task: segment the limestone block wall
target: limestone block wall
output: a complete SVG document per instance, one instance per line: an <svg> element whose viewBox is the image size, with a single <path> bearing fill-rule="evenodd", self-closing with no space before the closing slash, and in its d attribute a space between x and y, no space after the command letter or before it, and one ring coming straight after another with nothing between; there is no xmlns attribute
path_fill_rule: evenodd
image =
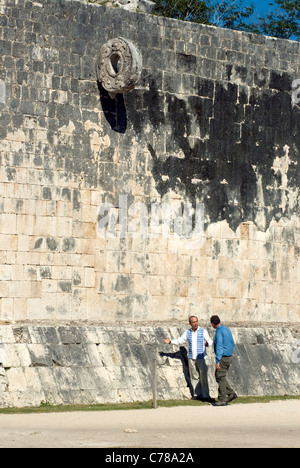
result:
<svg viewBox="0 0 300 468"><path fill-rule="evenodd" d="M297 81L300 77L300 44L296 43L167 19L73 0L0 0L0 320L9 322L54 323L58 321L123 322L182 320L195 313L203 320L216 313L225 321L300 321L299 133L300 119ZM142 58L139 79L132 91L112 97L97 81L96 65L100 49L110 40L119 36L134 44ZM172 208L190 203L192 207L201 206L202 229L195 245L175 232L164 238L161 224L150 227L155 217L155 208L163 203ZM109 202L116 221L111 220L114 237L99 235L99 225L105 214L98 209ZM137 205L132 203L140 203L147 222L143 227ZM115 55L114 72L118 75L118 60ZM129 223L124 225L124 210Z"/></svg>
<svg viewBox="0 0 300 468"><path fill-rule="evenodd" d="M187 352L185 347L165 346L162 340L166 335L176 339L187 328L178 326L168 327L105 327L87 326L83 327L51 326L7 326L0 326L0 407L11 407L38 406L42 403L55 405L68 404L92 404L114 402L147 401L152 400L153 368L153 359L157 358L157 395L159 399L185 399L191 397L187 364ZM293 347L295 340L290 329L277 327L268 329L260 328L247 329L239 328L232 329L236 345L235 355L230 373L230 380L239 395L288 395L299 394L299 367L295 363ZM215 362L213 352L209 347L208 352L209 379L210 393L212 397L218 396L214 376ZM212 329L208 329L209 334L213 337Z"/></svg>

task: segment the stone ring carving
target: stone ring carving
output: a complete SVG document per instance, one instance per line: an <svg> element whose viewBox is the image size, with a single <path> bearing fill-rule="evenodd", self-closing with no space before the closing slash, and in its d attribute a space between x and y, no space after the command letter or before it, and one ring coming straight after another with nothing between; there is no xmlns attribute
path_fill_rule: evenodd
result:
<svg viewBox="0 0 300 468"><path fill-rule="evenodd" d="M119 93L124 93L129 91L135 87L139 79L142 67L142 59L140 53L133 43L126 39L119 37L106 42L101 49L97 58L96 72L98 81L102 84L103 88L108 91L112 98Z"/></svg>

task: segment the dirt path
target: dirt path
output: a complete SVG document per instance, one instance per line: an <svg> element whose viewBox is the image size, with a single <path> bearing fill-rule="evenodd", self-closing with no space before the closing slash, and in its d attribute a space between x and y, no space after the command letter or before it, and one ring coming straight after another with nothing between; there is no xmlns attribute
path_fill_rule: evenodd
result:
<svg viewBox="0 0 300 468"><path fill-rule="evenodd" d="M142 410L99 412L89 412L13 415L0 414L0 448L33 447L52 448L100 448L119 447L172 448L229 447L300 447L300 400L291 400L280 402L232 405L227 407L200 406L195 407L160 408L156 410ZM134 432L125 432L127 429Z"/></svg>

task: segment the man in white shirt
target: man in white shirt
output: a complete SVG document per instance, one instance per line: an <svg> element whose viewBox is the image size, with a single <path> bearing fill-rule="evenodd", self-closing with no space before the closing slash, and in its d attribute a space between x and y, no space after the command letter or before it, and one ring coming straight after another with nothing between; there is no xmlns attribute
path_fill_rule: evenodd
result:
<svg viewBox="0 0 300 468"><path fill-rule="evenodd" d="M191 381L194 393L192 399L210 400L208 381L208 369L206 361L207 354L206 351L206 347L212 346L213 342L209 336L207 331L199 326L198 319L196 316L191 316L189 320L192 329L187 330L180 338L173 340L166 338L163 341L167 344L182 345L188 342L189 346L188 356L189 360L189 369Z"/></svg>

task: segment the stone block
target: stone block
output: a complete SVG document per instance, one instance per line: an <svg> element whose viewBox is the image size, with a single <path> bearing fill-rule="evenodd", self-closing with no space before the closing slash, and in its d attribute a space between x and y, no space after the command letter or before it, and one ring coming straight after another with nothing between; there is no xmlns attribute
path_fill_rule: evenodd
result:
<svg viewBox="0 0 300 468"><path fill-rule="evenodd" d="M78 379L76 372L72 369L68 367L66 368L55 367L53 370L53 376L56 384L60 392L67 392L67 393L80 390L80 387Z"/></svg>
<svg viewBox="0 0 300 468"><path fill-rule="evenodd" d="M52 358L50 350L49 345L45 344L30 344L26 346L28 346L28 350L30 354L31 361L31 365L34 367L50 367L52 364Z"/></svg>
<svg viewBox="0 0 300 468"><path fill-rule="evenodd" d="M8 380L9 387L9 391L10 393L19 392L25 392L27 389L27 383L23 368L17 367L12 367L6 371L6 375Z"/></svg>
<svg viewBox="0 0 300 468"><path fill-rule="evenodd" d="M15 343L15 338L14 336L12 327L8 325L0 325L0 343L5 343L9 344L11 343Z"/></svg>
<svg viewBox="0 0 300 468"><path fill-rule="evenodd" d="M68 346L60 344L51 344L50 347L50 351L51 355L52 363L53 366L65 367L69 367L73 365L74 365L74 361L73 361L71 353Z"/></svg>
<svg viewBox="0 0 300 468"><path fill-rule="evenodd" d="M78 344L82 343L82 336L81 332L80 327L58 327L57 331L60 337L60 341L64 344Z"/></svg>
<svg viewBox="0 0 300 468"><path fill-rule="evenodd" d="M59 387L57 386L53 371L54 371L54 368L39 367L35 369L37 369L45 397L44 401L54 405L59 405L63 403L62 399L59 394Z"/></svg>

